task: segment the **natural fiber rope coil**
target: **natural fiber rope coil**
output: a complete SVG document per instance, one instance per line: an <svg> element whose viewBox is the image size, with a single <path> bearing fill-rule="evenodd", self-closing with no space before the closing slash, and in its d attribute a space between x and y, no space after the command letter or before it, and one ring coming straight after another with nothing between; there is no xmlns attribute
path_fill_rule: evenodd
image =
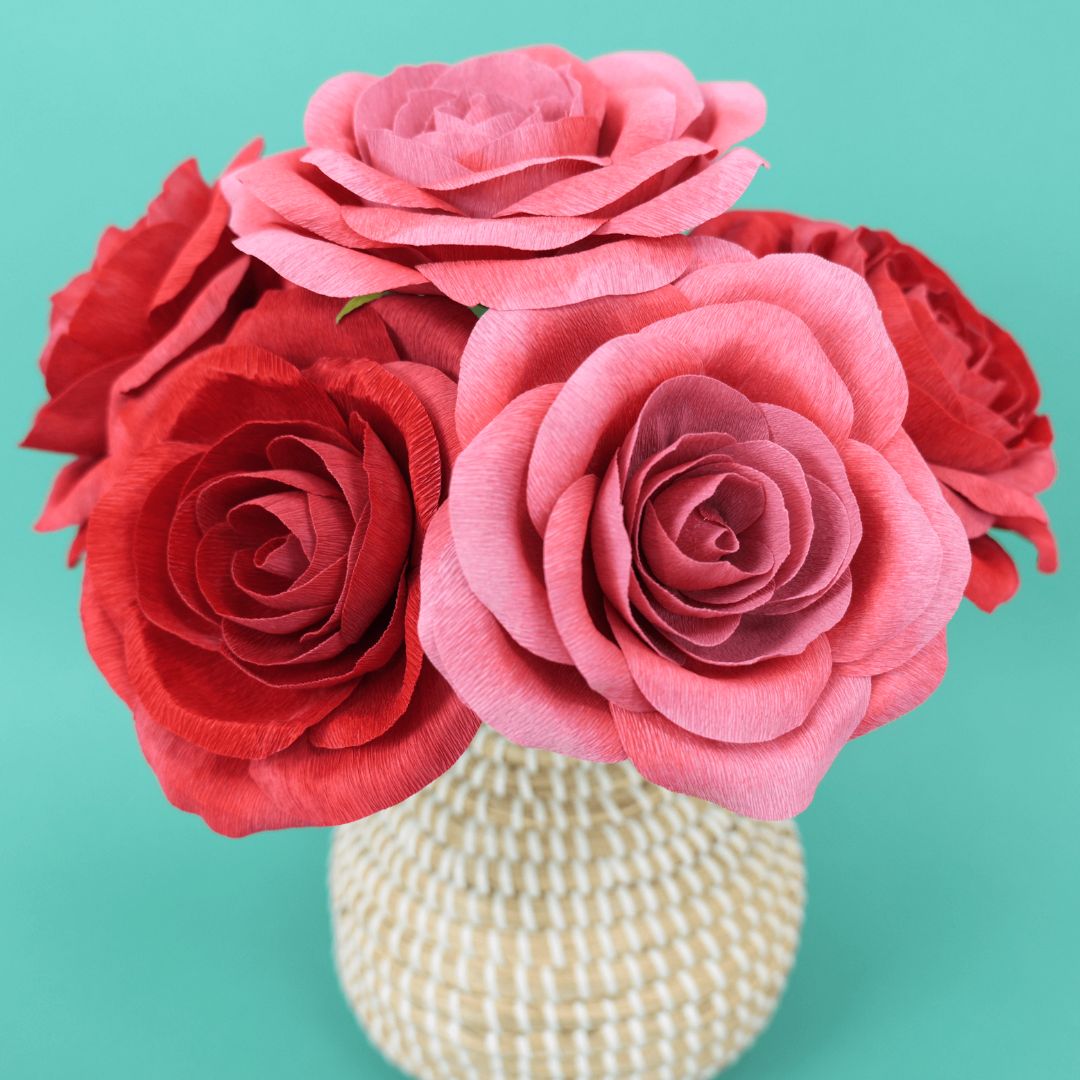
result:
<svg viewBox="0 0 1080 1080"><path fill-rule="evenodd" d="M389 1060L419 1080L636 1080L706 1080L728 1065L750 1044L774 1011L795 954L804 908L804 864L795 824L755 822L649 784L628 764L600 765L521 748L484 727L466 754L444 777L398 807L336 830L330 863L337 966L348 1000L371 1038Z"/></svg>

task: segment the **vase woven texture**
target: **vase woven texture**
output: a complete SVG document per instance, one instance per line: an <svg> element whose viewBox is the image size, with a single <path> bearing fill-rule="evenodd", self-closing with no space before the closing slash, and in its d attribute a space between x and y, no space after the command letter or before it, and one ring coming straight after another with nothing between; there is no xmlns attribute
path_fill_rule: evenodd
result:
<svg viewBox="0 0 1080 1080"><path fill-rule="evenodd" d="M794 822L757 822L647 783L628 763L602 765L518 747L486 727L447 775L397 807L336 830L330 863L337 968L347 999L375 1046L400 1069L419 1080L645 1080L707 1080L732 1063L754 1040L776 1008L796 952L805 904L803 854Z"/></svg>

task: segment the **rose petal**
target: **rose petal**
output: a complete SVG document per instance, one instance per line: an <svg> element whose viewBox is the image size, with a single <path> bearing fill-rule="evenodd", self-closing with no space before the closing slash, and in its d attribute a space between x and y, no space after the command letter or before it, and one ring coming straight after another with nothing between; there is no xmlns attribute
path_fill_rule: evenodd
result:
<svg viewBox="0 0 1080 1080"><path fill-rule="evenodd" d="M470 589L519 645L547 660L564 665L572 662L555 627L547 600L541 541L524 511L524 486L535 433L559 386L541 387L518 397L475 438L460 456L451 481L450 512L457 560Z"/></svg>
<svg viewBox="0 0 1080 1080"><path fill-rule="evenodd" d="M301 162L302 150L296 150L271 156L246 167L237 173L235 179L262 203L289 223L330 242L347 247L365 247L345 224L342 218L342 207L337 199L318 186L320 174L312 167Z"/></svg>
<svg viewBox="0 0 1080 1080"><path fill-rule="evenodd" d="M424 654L419 640L418 623L420 600L418 573L412 571L402 589L407 592L403 623L403 644L393 661L364 675L348 698L307 734L311 744L318 747L339 749L362 745L386 731L399 720L409 707L423 666Z"/></svg>
<svg viewBox="0 0 1080 1080"><path fill-rule="evenodd" d="M695 125L695 130L702 129L701 137L722 151L754 135L765 123L767 109L765 97L757 87L747 82L725 81L700 84L700 90L706 102L705 112Z"/></svg>
<svg viewBox="0 0 1080 1080"><path fill-rule="evenodd" d="M355 153L356 145L353 130L353 115L357 98L378 80L377 76L354 72L346 72L324 82L311 97L304 115L304 140L311 147L325 147L348 153Z"/></svg>
<svg viewBox="0 0 1080 1080"><path fill-rule="evenodd" d="M801 812L811 801L817 785L865 713L869 702L871 680L833 675L801 725L780 738L767 742L740 744L719 742L697 736L665 720L658 713L633 713L612 705L612 715L632 761L646 779L675 791L716 802L738 814L768 820L782 820Z"/></svg>
<svg viewBox="0 0 1080 1080"><path fill-rule="evenodd" d="M484 721L514 741L589 760L612 761L623 759L624 753L604 700L592 692L573 668L540 659L515 644L470 589L458 563L451 533L448 507L444 506L436 515L428 531L421 571L422 606L420 618L420 638L432 662L451 682L459 696Z"/></svg>
<svg viewBox="0 0 1080 1080"><path fill-rule="evenodd" d="M667 169L703 156L711 157L715 152L712 146L699 140L683 138L652 146L622 161L553 183L500 211L499 216L519 214L546 215L582 215L595 214L619 200Z"/></svg>
<svg viewBox="0 0 1080 1080"><path fill-rule="evenodd" d="M338 246L316 238L302 236L286 228L270 226L241 236L235 243L239 249L270 266L288 280L321 295L344 298L424 284L427 279L413 269L376 256Z"/></svg>
<svg viewBox="0 0 1080 1080"><path fill-rule="evenodd" d="M832 656L827 638L818 637L799 655L774 659L704 675L660 657L623 624L616 622L611 626L636 684L657 711L678 726L705 738L734 743L759 743L778 738L803 724L829 679L832 671Z"/></svg>
<svg viewBox="0 0 1080 1080"><path fill-rule="evenodd" d="M132 393L142 388L170 363L207 334L222 316L249 268L251 262L246 258L239 258L232 261L210 280L188 304L184 317L135 363L131 363L114 381L113 392L119 394Z"/></svg>
<svg viewBox="0 0 1080 1080"><path fill-rule="evenodd" d="M481 305L494 309L555 307L604 296L644 293L670 283L688 267L692 250L685 236L659 239L634 238L608 243L581 252L540 258L435 262L421 264L417 269L445 295L467 306Z"/></svg>
<svg viewBox="0 0 1080 1080"><path fill-rule="evenodd" d="M70 453L97 458L107 451L106 419L108 398L115 380L124 370L128 362L126 357L112 363L92 370L55 393L39 410L30 431L20 444L26 448Z"/></svg>
<svg viewBox="0 0 1080 1080"><path fill-rule="evenodd" d="M729 263L696 271L680 281L678 288L696 305L755 300L776 303L802 319L818 339L824 351L848 387L855 406L851 436L879 448L901 427L907 404L907 385L902 366L890 341L871 291L855 273L811 255L777 255L751 262Z"/></svg>
<svg viewBox="0 0 1080 1080"><path fill-rule="evenodd" d="M453 214L458 212L453 205L414 185L376 169L355 157L355 153L348 149L316 148L303 153L301 160L319 169L325 176L359 197L374 203L381 203L389 206L412 209L437 210Z"/></svg>
<svg viewBox="0 0 1080 1080"><path fill-rule="evenodd" d="M198 271L223 243L229 214L228 205L219 191L215 189L204 216L195 226L174 255L150 302L150 310L155 310L178 297L192 281Z"/></svg>
<svg viewBox="0 0 1080 1080"><path fill-rule="evenodd" d="M871 692L866 714L851 737L860 736L912 710L924 702L938 687L944 676L947 665L947 652L946 633L944 629L923 648L923 649L900 666L873 677L871 681Z"/></svg>
<svg viewBox="0 0 1080 1080"><path fill-rule="evenodd" d="M777 403L809 417L830 436L841 440L851 425L851 402L846 390L812 334L800 320L778 306L750 302L714 305L658 321L637 334L611 339L590 355L565 383L538 432L528 484L529 512L541 532L556 497L595 460L607 460L626 433L626 417L636 415L657 383L682 374L708 374L728 384L752 400Z"/></svg>
<svg viewBox="0 0 1080 1080"><path fill-rule="evenodd" d="M597 235L625 235L655 237L672 236L696 227L728 210L744 192L760 167L767 163L750 149L740 147L733 150L695 176L674 185L641 205L625 211L613 218L597 231Z"/></svg>
<svg viewBox="0 0 1080 1080"><path fill-rule="evenodd" d="M1047 519L1046 511L1027 489L1031 486L1026 480L1024 473L1029 464L1026 460L1011 470L1004 470L992 475L984 475L938 464L932 466L934 475L944 484L984 511L1000 517L1029 517L1044 524ZM1046 478L1040 465L1036 465L1033 471L1038 478L1034 481L1044 488L1053 477Z"/></svg>
<svg viewBox="0 0 1080 1080"><path fill-rule="evenodd" d="M420 363L399 361L384 365L385 369L405 384L424 406L436 434L439 445L444 490L454 463L460 451L460 446L454 424L454 415L456 396L456 387L452 380L436 368Z"/></svg>
<svg viewBox="0 0 1080 1080"><path fill-rule="evenodd" d="M136 615L125 629L126 654L133 693L143 702L155 721L182 738L212 752L229 756L255 758L273 754L292 744L305 729L316 723L343 699L349 687L310 687L287 689L265 685L222 656L194 646L155 627Z"/></svg>
<svg viewBox="0 0 1080 1080"><path fill-rule="evenodd" d="M458 390L457 425L462 444L466 444L516 396L540 385L563 382L592 351L614 336L635 331L664 316L689 309L675 288L664 287L630 299L619 297L601 297L558 308L487 312L472 332L462 358Z"/></svg>
<svg viewBox="0 0 1080 1080"><path fill-rule="evenodd" d="M323 356L367 358L383 364L398 360L398 353L383 321L369 302L338 323L334 319L342 307L339 301L294 288L266 292L254 307L241 315L226 339L227 344L258 346L289 360L298 367L305 368Z"/></svg>
<svg viewBox="0 0 1080 1080"><path fill-rule="evenodd" d="M937 591L927 585L939 581L943 558L942 547L922 505L907 490L897 472L877 451L852 439L841 451L858 504L864 536L851 564L855 587L852 603L843 621L829 634L835 657L840 662L863 659L906 627Z"/></svg>
<svg viewBox="0 0 1080 1080"><path fill-rule="evenodd" d="M996 607L1012 598L1019 588L1019 575L1013 560L997 541L988 536L980 536L971 541L972 560L971 575L964 595L983 611L992 612Z"/></svg>
<svg viewBox="0 0 1080 1080"><path fill-rule="evenodd" d="M766 439L770 429L761 407L734 388L717 379L697 374L676 376L658 384L644 403L632 430L619 452L619 465L622 476L628 479L638 473L644 461L675 443L681 437L690 433L722 432L738 442Z"/></svg>
<svg viewBox="0 0 1080 1080"><path fill-rule="evenodd" d="M63 466L57 475L40 516L34 527L38 531L51 531L84 523L110 482L113 470L111 461L88 457L79 457Z"/></svg>
<svg viewBox="0 0 1080 1080"><path fill-rule="evenodd" d="M701 88L692 74L681 61L665 53L624 51L601 56L588 61L588 68L601 80L608 92L608 114L638 104L633 91L644 91L646 95L666 93L674 103L671 129L665 137L670 138L682 135L704 109L705 103ZM622 126L632 125L632 109L621 117Z"/></svg>
<svg viewBox="0 0 1080 1080"><path fill-rule="evenodd" d="M380 207L343 207L340 213L347 225L362 237L398 246L454 245L464 247L500 247L532 252L563 248L586 238L604 224L600 218L535 217L478 219Z"/></svg>
<svg viewBox="0 0 1080 1080"><path fill-rule="evenodd" d="M461 356L477 321L471 311L440 296L391 295L382 297L371 306L388 330L401 360L413 362L436 368L456 380L459 372Z"/></svg>
<svg viewBox="0 0 1080 1080"><path fill-rule="evenodd" d="M321 428L329 440L342 429L342 419L328 400L289 363L268 351L252 346L214 346L193 358L173 374L163 406L150 419L144 435L148 443L160 438L208 446L237 431L237 416L244 416L246 425L284 423L292 425L312 424Z"/></svg>
<svg viewBox="0 0 1080 1080"><path fill-rule="evenodd" d="M852 563L855 591L847 617L829 634L837 660L845 663L846 673L875 675L900 665L921 650L934 637L957 609L970 575L970 550L961 522L943 500L940 488L908 436L901 431L885 448L883 457L853 441L842 451L862 513L865 537Z"/></svg>
<svg viewBox="0 0 1080 1080"><path fill-rule="evenodd" d="M408 485L415 508L420 537L440 501L443 483L441 450L431 416L408 384L387 367L362 359L347 360L327 358L318 362L310 371L309 378L335 401L345 413L355 413L370 425L402 469L408 473Z"/></svg>
<svg viewBox="0 0 1080 1080"><path fill-rule="evenodd" d="M581 478L563 493L553 509L544 538L544 579L552 618L573 664L592 689L608 700L629 709L641 711L652 708L634 684L619 646L598 627L594 613L602 609L595 581L586 586L586 544L589 522L598 485L596 477L588 475Z"/></svg>
<svg viewBox="0 0 1080 1080"><path fill-rule="evenodd" d="M214 830L234 837L265 829L343 824L397 804L437 778L456 761L474 736L479 721L451 693L445 683L427 665L408 713L385 734L355 749L323 750L301 740L281 753L255 763L211 754L172 735L138 708L135 715L140 743L169 800L178 808L201 815Z"/></svg>

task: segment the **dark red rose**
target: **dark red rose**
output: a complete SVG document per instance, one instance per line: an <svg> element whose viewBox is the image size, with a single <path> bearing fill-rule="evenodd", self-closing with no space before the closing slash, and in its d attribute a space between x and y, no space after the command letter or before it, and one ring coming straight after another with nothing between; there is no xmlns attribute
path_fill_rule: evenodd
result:
<svg viewBox="0 0 1080 1080"><path fill-rule="evenodd" d="M112 475L131 451L129 436L139 425L141 412L159 374L185 357L222 340L241 310L251 305L263 289L280 281L269 269L237 251L227 224L229 211L218 185L205 184L193 159L176 168L142 218L129 229L109 228L102 236L92 265L54 296L48 338L40 363L49 395L24 442L26 447L76 455L73 461L60 470L38 526L42 530L81 526L71 553L73 562L82 550L84 521ZM256 160L260 147L256 142L241 152L225 172Z"/></svg>
<svg viewBox="0 0 1080 1080"><path fill-rule="evenodd" d="M170 800L229 836L288 826L340 824L402 801L446 770L467 746L479 724L423 656L418 637L419 556L426 529L443 497L457 446L453 423L457 359L474 316L443 299L387 297L334 323L335 302L292 289L271 292L237 322L226 344L211 347L164 377L142 450L117 476L89 518L83 616L90 652L112 685L132 708L143 749Z"/></svg>
<svg viewBox="0 0 1080 1080"><path fill-rule="evenodd" d="M886 232L815 221L777 211L732 212L697 231L737 242L759 256L777 252L810 252L856 271L870 284L908 378L909 401L904 426L930 465L971 539L972 571L966 595L987 612L1013 596L1020 582L1014 562L988 530L1003 529L1021 534L1036 546L1039 570L1052 573L1058 566L1057 548L1044 510L1034 495L1050 486L1055 474L1050 421L1038 412L1040 385L1024 353L1012 336L976 309L949 276L922 253Z"/></svg>

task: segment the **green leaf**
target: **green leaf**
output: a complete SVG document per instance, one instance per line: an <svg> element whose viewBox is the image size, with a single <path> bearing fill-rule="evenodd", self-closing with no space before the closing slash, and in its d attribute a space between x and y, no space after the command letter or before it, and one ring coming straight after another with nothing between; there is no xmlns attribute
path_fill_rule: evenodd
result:
<svg viewBox="0 0 1080 1080"><path fill-rule="evenodd" d="M471 308L474 314L479 318L489 309L483 305L476 305Z"/></svg>
<svg viewBox="0 0 1080 1080"><path fill-rule="evenodd" d="M361 307L385 295L386 291L363 295L349 299L338 313L335 319L335 323L340 323L347 315Z"/></svg>

